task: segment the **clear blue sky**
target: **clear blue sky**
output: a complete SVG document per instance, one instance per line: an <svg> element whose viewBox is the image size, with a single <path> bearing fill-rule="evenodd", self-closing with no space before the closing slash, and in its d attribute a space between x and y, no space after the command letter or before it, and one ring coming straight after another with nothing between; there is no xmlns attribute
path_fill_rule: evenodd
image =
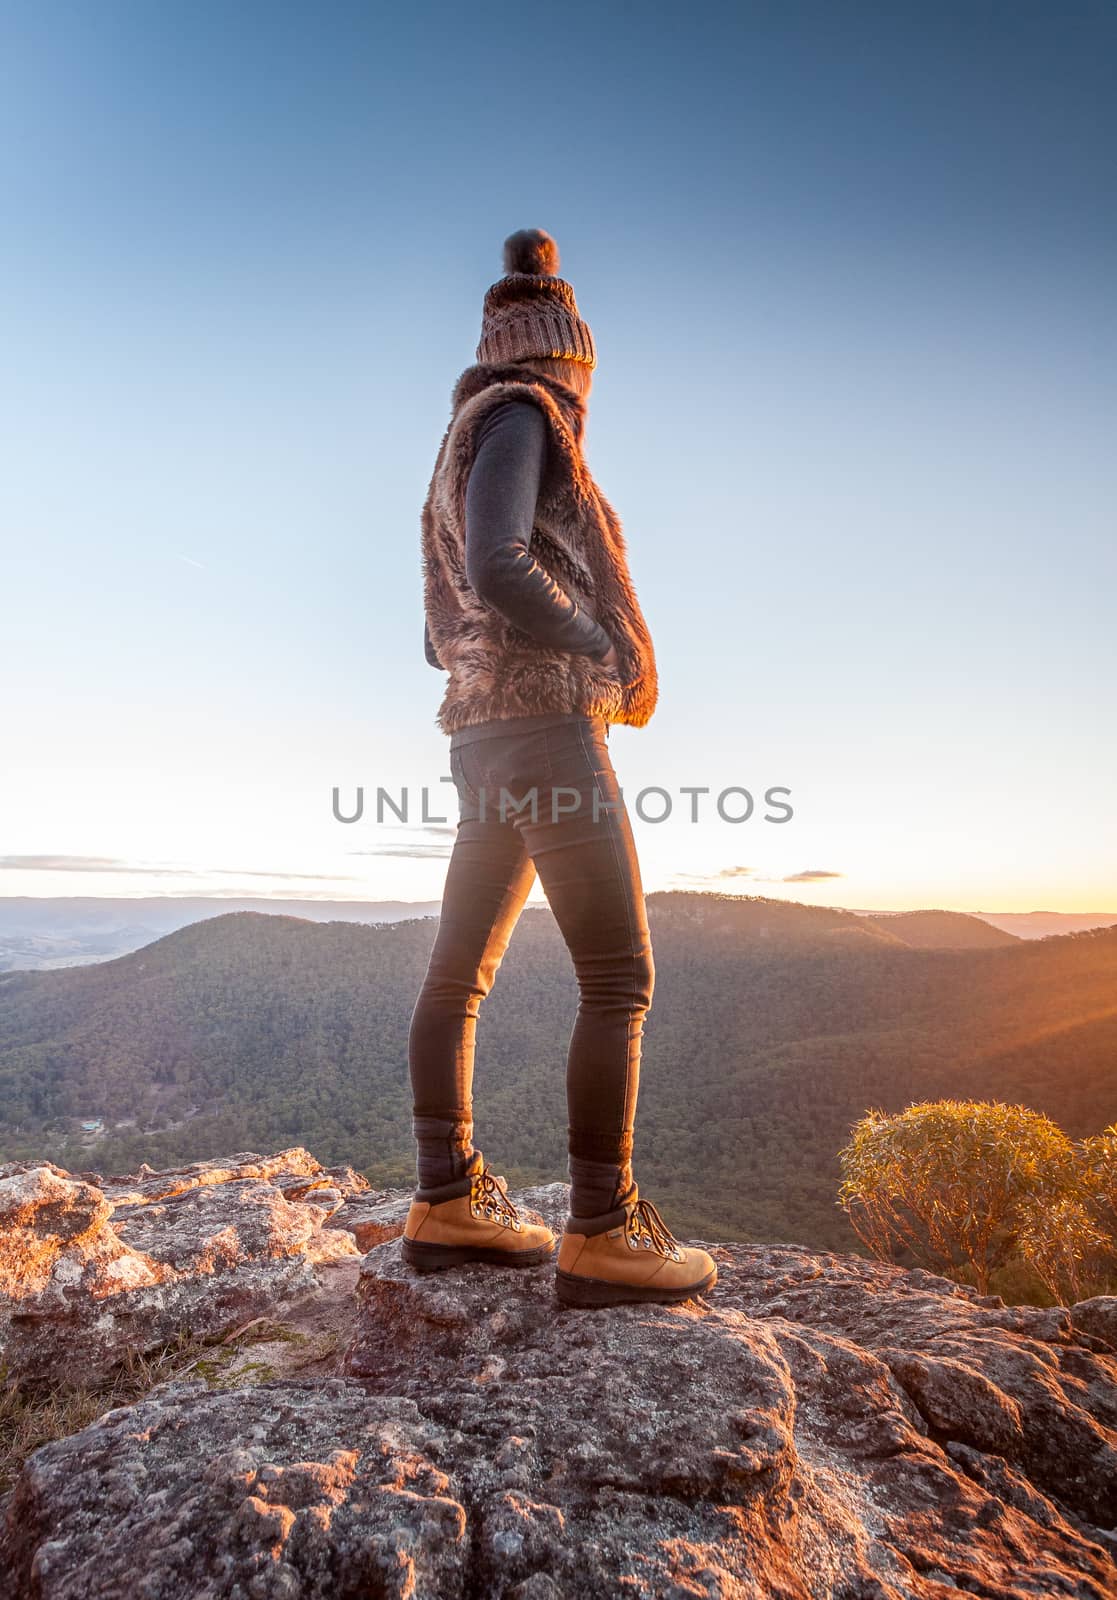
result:
<svg viewBox="0 0 1117 1600"><path fill-rule="evenodd" d="M423 899L439 895L449 834L332 821L331 787L433 787L449 768L434 717L442 680L423 660L417 519L456 377L474 358L483 292L499 273L502 238L521 225L551 230L600 351L586 440L591 467L620 514L661 667L661 706L645 730L617 729L611 744L626 795L652 784L791 788L792 822L636 824L647 887L718 886L854 906L1117 908L1113 819L1114 505L1117 10L1109 3L746 3L723 6L37 3L0 8L4 349L1 389L5 753L1 893L245 892Z"/></svg>

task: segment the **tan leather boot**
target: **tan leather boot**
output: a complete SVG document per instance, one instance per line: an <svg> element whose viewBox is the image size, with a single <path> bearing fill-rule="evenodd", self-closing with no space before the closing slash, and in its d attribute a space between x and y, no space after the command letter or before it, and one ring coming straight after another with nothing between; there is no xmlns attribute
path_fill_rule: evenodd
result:
<svg viewBox="0 0 1117 1600"><path fill-rule="evenodd" d="M436 1189L416 1189L406 1220L401 1245L403 1259L419 1271L433 1271L473 1261L508 1266L540 1265L552 1257L556 1241L550 1228L524 1220L508 1196L505 1178L492 1173L479 1150L475 1150L463 1177Z"/></svg>
<svg viewBox="0 0 1117 1600"><path fill-rule="evenodd" d="M616 1208L595 1218L568 1217L558 1253L555 1288L560 1301L571 1306L594 1307L636 1302L676 1303L709 1290L717 1280L717 1264L705 1250L681 1245L667 1228L653 1202L641 1198L634 1182Z"/></svg>

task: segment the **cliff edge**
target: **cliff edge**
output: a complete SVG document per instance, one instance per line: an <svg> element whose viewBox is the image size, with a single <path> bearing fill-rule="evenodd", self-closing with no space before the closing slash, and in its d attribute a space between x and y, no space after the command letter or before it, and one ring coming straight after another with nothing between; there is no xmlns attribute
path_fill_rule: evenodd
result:
<svg viewBox="0 0 1117 1600"><path fill-rule="evenodd" d="M725 1597L746 1600L954 1600L960 1591L997 1599L1117 1596L1117 1297L1052 1308L1013 1306L931 1274L796 1246L704 1243L718 1261L719 1281L709 1296L677 1306L569 1310L556 1303L550 1271L471 1266L421 1278L402 1263L398 1242L409 1194L370 1190L365 1180L296 1149L108 1179L29 1162L0 1167L0 1333L8 1392L32 1396L102 1384L136 1361L171 1361L169 1379L28 1456L0 1510L0 1565L11 1600L360 1600L504 1600ZM516 1203L561 1230L568 1190L559 1184L513 1193Z"/></svg>

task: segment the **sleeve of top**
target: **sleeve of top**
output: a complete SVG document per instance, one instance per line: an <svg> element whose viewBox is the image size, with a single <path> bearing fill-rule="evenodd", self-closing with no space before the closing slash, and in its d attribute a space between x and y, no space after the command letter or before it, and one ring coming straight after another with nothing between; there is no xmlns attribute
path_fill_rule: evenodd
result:
<svg viewBox="0 0 1117 1600"><path fill-rule="evenodd" d="M431 639L429 625L425 620L424 629L424 649L427 662L433 667L444 670Z"/></svg>
<svg viewBox="0 0 1117 1600"><path fill-rule="evenodd" d="M608 634L531 555L529 545L545 458L547 421L538 407L530 402L509 401L494 409L481 425L466 491L466 577L479 597L540 643L551 648L603 657L613 642Z"/></svg>

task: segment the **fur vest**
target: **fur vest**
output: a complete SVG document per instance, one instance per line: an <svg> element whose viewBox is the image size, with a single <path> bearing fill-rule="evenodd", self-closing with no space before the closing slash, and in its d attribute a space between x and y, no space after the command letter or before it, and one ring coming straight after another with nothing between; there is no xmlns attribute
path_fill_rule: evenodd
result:
<svg viewBox="0 0 1117 1600"><path fill-rule="evenodd" d="M479 363L463 371L453 390L451 419L441 444L420 521L425 614L431 640L449 678L436 720L443 733L492 719L559 711L601 716L609 723L646 724L656 707L658 684L653 644L633 587L620 520L593 479L582 452L586 401L562 383L516 363ZM530 542L531 555L612 638L620 661L620 676L587 655L545 647L475 595L465 574L465 496L479 425L492 409L512 398L538 404L549 422L547 450Z"/></svg>

